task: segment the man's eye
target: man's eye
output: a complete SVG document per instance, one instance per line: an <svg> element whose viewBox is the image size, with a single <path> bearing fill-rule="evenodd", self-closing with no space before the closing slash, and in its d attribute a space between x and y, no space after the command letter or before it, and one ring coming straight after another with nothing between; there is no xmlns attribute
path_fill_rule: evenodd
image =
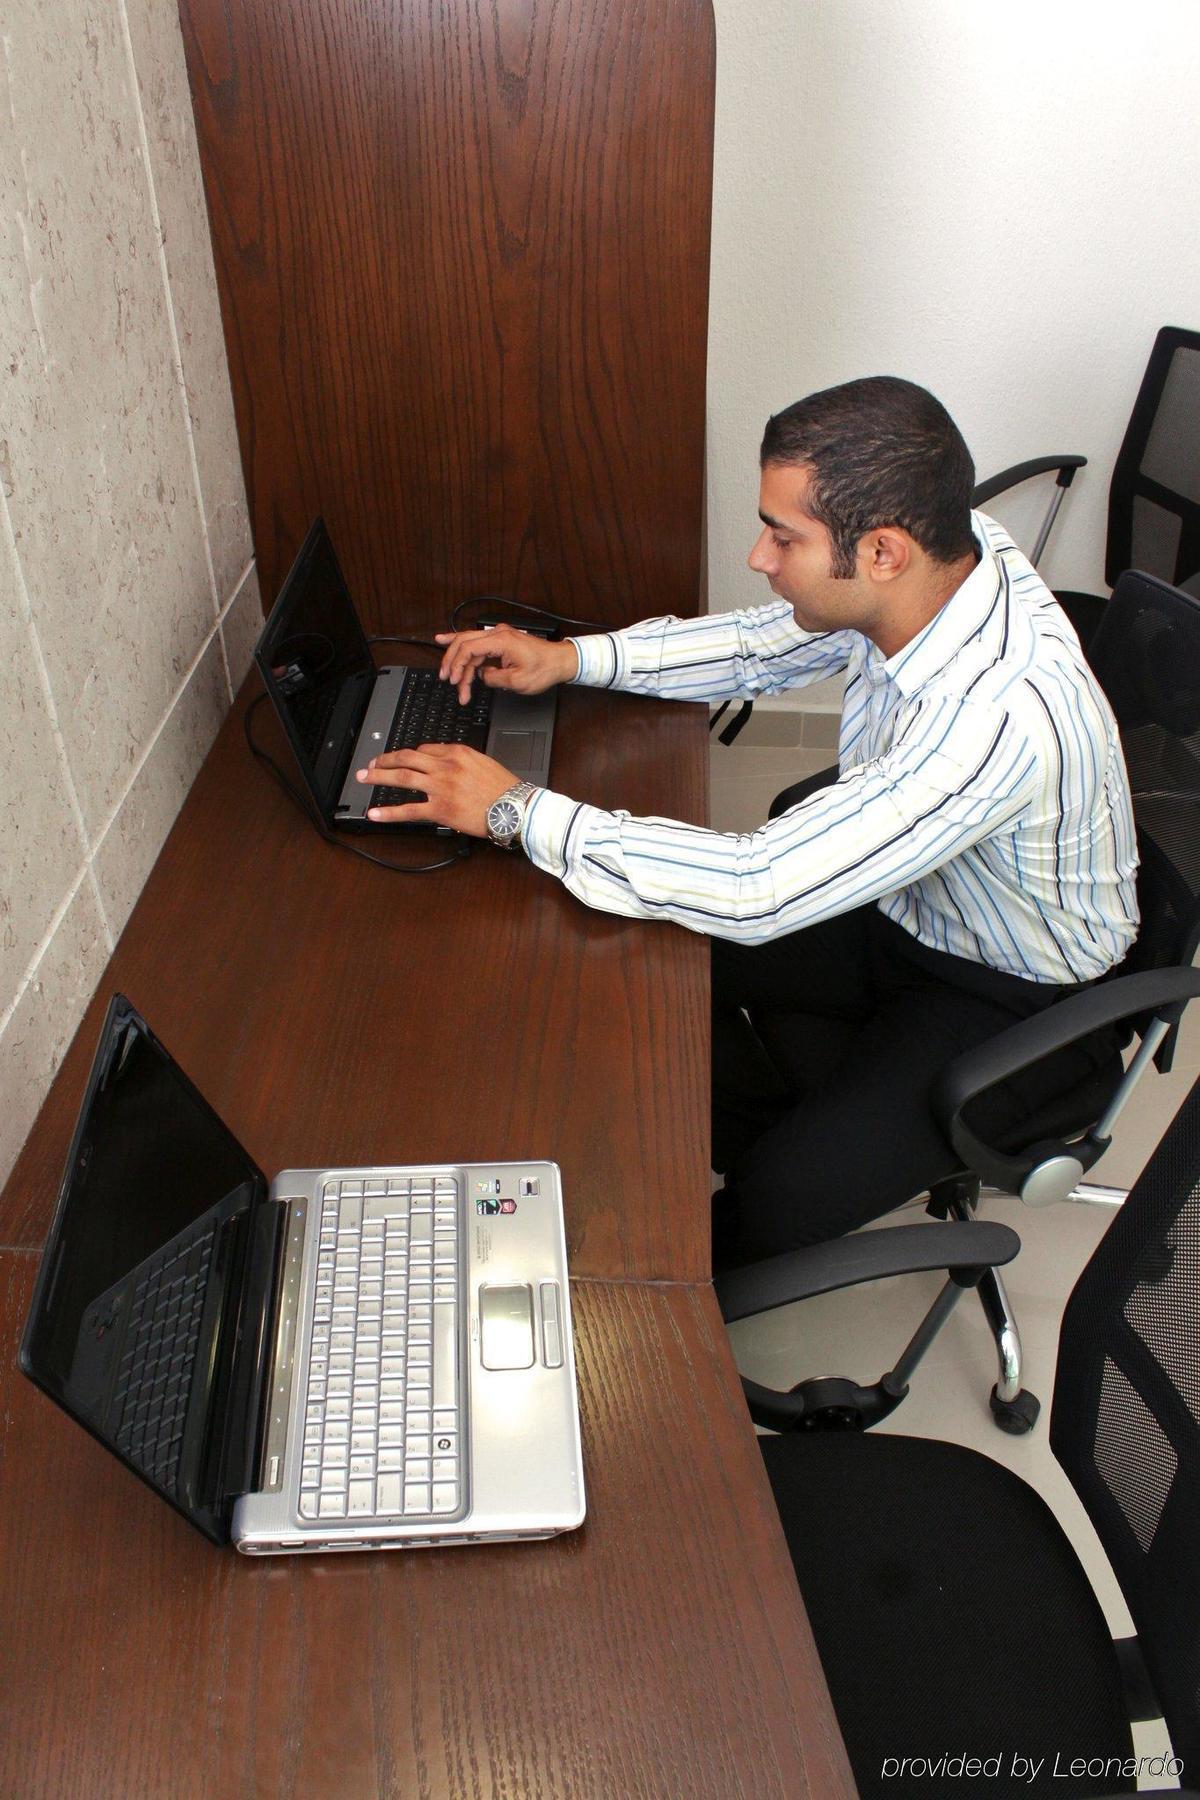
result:
<svg viewBox="0 0 1200 1800"><path fill-rule="evenodd" d="M773 538L774 545L780 550L785 550L790 547L791 540L775 534Z"/></svg>

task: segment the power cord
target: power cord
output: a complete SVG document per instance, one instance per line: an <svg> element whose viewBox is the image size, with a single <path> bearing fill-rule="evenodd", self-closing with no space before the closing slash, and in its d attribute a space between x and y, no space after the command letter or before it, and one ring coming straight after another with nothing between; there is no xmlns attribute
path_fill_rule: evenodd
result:
<svg viewBox="0 0 1200 1800"><path fill-rule="evenodd" d="M559 626L581 628L588 631L603 632L610 628L595 622L561 615L548 608L535 606L517 601L509 596L496 594L479 594L466 597L455 604L450 616L450 631L459 630L459 619L464 609L471 606L502 605L524 614L547 619Z"/></svg>
<svg viewBox="0 0 1200 1800"><path fill-rule="evenodd" d="M386 635L374 635L367 639L368 645L373 646L377 644L399 644L424 648L440 655L444 648L433 639L410 636Z"/></svg>
<svg viewBox="0 0 1200 1800"><path fill-rule="evenodd" d="M243 718L246 741L252 755L269 768L275 779L328 845L392 872L413 875L433 872L452 867L468 858L471 852L471 841L460 835L450 857L436 862L418 865L397 863L380 857L340 838L330 831L311 806L307 797L296 788L273 758L254 741L252 723L255 712L269 697L265 691L254 698Z"/></svg>

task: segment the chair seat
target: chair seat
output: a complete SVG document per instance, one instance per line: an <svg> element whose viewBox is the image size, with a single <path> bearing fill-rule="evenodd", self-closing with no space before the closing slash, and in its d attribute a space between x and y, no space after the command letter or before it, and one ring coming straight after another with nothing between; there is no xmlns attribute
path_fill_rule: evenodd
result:
<svg viewBox="0 0 1200 1800"><path fill-rule="evenodd" d="M826 1434L762 1437L760 1445L859 1790L863 1796L1045 1794L1098 1796L1133 1791L1134 1781L1120 1779L1119 1764L1135 1754L1117 1660L1107 1625L1078 1558L1049 1508L1027 1484L989 1458L954 1444L879 1434ZM1002 1760L971 1776L951 1761L939 1777L935 1763L944 1753ZM1072 1758L1113 1760L1106 1775L1071 1777ZM935 1767L900 1772L897 1760L932 1757ZM1032 1785L1013 1756L1044 1762Z"/></svg>

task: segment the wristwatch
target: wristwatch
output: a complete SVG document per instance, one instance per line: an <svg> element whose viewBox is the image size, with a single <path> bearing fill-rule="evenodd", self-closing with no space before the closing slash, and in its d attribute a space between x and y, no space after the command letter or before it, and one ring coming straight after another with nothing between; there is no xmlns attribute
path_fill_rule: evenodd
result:
<svg viewBox="0 0 1200 1800"><path fill-rule="evenodd" d="M511 848L519 841L528 802L536 790L533 783L522 781L516 783L499 796L486 811L486 827L489 840L498 847Z"/></svg>

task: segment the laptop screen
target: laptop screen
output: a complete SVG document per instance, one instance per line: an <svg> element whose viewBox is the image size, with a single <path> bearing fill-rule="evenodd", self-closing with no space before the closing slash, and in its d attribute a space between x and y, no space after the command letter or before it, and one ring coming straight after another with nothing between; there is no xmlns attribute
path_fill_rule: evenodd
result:
<svg viewBox="0 0 1200 1800"><path fill-rule="evenodd" d="M200 1490L209 1404L204 1381L221 1366L217 1343L222 1321L222 1267L230 1258L223 1240L230 1221L244 1219L266 1186L260 1173L128 1003L120 995L110 1004L49 1235L21 1350L23 1370L150 1484L191 1516L206 1505Z"/></svg>
<svg viewBox="0 0 1200 1800"><path fill-rule="evenodd" d="M313 796L326 817L340 793L348 759L364 715L376 669L368 645L322 519L313 524L272 610L254 655Z"/></svg>

